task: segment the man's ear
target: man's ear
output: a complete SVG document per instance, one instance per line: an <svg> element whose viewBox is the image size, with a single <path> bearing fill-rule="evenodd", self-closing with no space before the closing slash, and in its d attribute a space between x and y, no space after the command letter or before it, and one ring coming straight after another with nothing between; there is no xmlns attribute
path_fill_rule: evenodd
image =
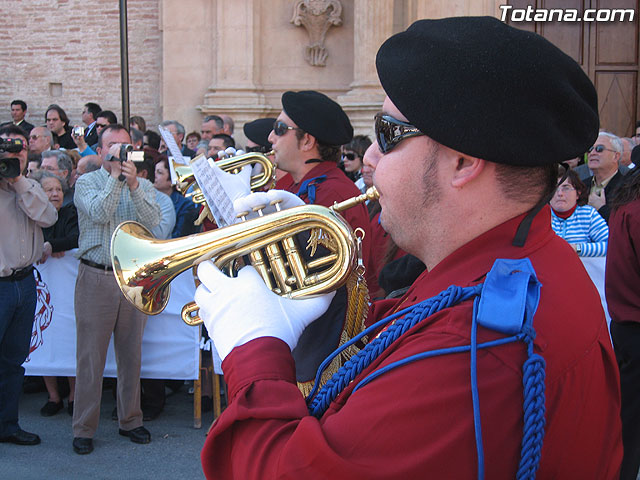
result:
<svg viewBox="0 0 640 480"><path fill-rule="evenodd" d="M299 142L300 146L300 147L303 151L307 151L311 150L316 146L317 142L316 138L310 134L305 132L302 138Z"/></svg>
<svg viewBox="0 0 640 480"><path fill-rule="evenodd" d="M486 161L478 158L462 155L457 157L457 163L452 177L451 184L454 188L461 188L479 176L486 166Z"/></svg>

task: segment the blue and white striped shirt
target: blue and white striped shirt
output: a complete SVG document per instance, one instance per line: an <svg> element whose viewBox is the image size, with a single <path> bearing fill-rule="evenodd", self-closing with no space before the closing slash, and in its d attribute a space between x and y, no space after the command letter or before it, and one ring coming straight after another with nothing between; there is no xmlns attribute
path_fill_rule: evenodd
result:
<svg viewBox="0 0 640 480"><path fill-rule="evenodd" d="M578 206L572 215L565 220L557 216L552 208L552 228L556 234L571 244L580 244L582 251L580 256L587 257L606 256L609 233L608 225L597 211L592 207L588 205Z"/></svg>

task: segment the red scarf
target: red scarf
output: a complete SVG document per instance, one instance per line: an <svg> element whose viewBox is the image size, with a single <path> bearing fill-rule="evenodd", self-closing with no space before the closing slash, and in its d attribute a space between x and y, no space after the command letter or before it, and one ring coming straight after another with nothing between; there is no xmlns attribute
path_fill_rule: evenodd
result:
<svg viewBox="0 0 640 480"><path fill-rule="evenodd" d="M564 212L560 212L552 208L552 209L556 216L558 216L558 217L566 220L568 218L573 214L577 207L577 204L570 209Z"/></svg>

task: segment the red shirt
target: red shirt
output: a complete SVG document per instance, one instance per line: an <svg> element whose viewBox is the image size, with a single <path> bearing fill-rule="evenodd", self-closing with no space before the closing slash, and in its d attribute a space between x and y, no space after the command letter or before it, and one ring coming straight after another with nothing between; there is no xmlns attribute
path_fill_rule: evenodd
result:
<svg viewBox="0 0 640 480"><path fill-rule="evenodd" d="M362 194L351 180L332 162L321 162L308 172L299 183L295 183L290 175L285 175L275 187L297 194L303 182L310 179L324 175L327 176L325 180L316 184L316 193L315 204L330 207L335 203L355 197ZM379 288L377 280L378 271L375 267L371 253L372 237L368 212L365 203L363 203L340 213L354 230L359 227L363 229L365 233L363 241L363 261L366 268L365 275L369 292L378 292ZM306 203L311 203L306 194L299 197Z"/></svg>
<svg viewBox="0 0 640 480"><path fill-rule="evenodd" d="M211 429L202 453L203 470L208 478L268 479L273 478L305 479L464 479L477 477L477 462L470 387L468 354L451 354L414 362L386 373L351 395L351 390L360 378L384 365L427 350L469 344L473 302L469 301L436 313L398 339L338 396L320 420L308 415L306 405L295 385L295 368L287 345L276 338L260 338L234 349L222 364L232 401ZM390 311L413 304L437 294L451 284L466 286L477 283L490 269L495 259L529 257L542 285L540 302L533 324L537 332L534 350L546 359L546 428L538 478L564 478L617 479L622 455L618 370L597 292L570 246L552 232L549 206L535 217L525 247L517 248L510 245L523 215L492 229L457 250L430 271L420 276L402 299L377 303L371 320L377 320ZM486 479L515 479L522 436L522 365L526 357L526 345L518 342L478 352L478 383L485 461ZM500 334L479 327L478 343L495 338Z"/></svg>
<svg viewBox="0 0 640 480"><path fill-rule="evenodd" d="M638 256L638 252L640 248L640 199L626 204L613 211L609 221L609 239L606 263L605 280L605 285L607 304L612 321L623 322L640 322L640 262Z"/></svg>

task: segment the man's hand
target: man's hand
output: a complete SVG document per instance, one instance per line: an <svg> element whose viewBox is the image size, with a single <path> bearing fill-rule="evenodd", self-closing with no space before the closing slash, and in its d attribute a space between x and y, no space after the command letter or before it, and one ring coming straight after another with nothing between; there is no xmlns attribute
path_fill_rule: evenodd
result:
<svg viewBox="0 0 640 480"><path fill-rule="evenodd" d="M129 160L121 163L121 167L122 173L129 188L131 192L137 189L139 184L137 174L137 170L135 165L133 161Z"/></svg>
<svg viewBox="0 0 640 480"><path fill-rule="evenodd" d="M588 204L598 210L606 204L606 199L605 195L604 190L597 193L594 191L590 193L588 200Z"/></svg>
<svg viewBox="0 0 640 480"><path fill-rule="evenodd" d="M48 258L48 257L52 255L52 247L50 243L51 242L45 242L43 246L43 253L41 258L38 263L42 264L45 263Z"/></svg>
<svg viewBox="0 0 640 480"><path fill-rule="evenodd" d="M16 177L10 178L5 178L5 179L9 184L13 184L17 182L24 177L23 176L22 174L21 174Z"/></svg>
<svg viewBox="0 0 640 480"><path fill-rule="evenodd" d="M204 322L222 360L236 347L260 337L273 337L281 339L293 350L305 328L326 311L330 304L335 292L312 298L292 299L281 297L269 290L257 271L251 266L241 269L237 278L226 277L211 261L201 262L198 268L198 277L202 283L196 291L195 300L200 308L199 314Z"/></svg>

